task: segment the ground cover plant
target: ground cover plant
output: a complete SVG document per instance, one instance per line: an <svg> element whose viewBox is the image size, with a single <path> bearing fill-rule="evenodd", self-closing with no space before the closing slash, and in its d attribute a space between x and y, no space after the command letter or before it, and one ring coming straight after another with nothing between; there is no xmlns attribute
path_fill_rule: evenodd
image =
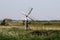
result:
<svg viewBox="0 0 60 40"><path fill-rule="evenodd" d="M30 28L32 29L26 30L24 29L25 25L24 27L23 23L21 23L17 21L18 22L9 22L9 25L5 26L3 24L2 26L0 22L0 40L60 40L60 21L58 22L50 22L46 21L48 22L44 21L32 22L30 22L28 23ZM44 28L43 29L43 27L44 27ZM50 29L51 28L53 29Z"/></svg>
<svg viewBox="0 0 60 40"><path fill-rule="evenodd" d="M5 29L0 28L0 40L60 40L60 30L22 30L18 28L13 28L7 29L3 28Z"/></svg>

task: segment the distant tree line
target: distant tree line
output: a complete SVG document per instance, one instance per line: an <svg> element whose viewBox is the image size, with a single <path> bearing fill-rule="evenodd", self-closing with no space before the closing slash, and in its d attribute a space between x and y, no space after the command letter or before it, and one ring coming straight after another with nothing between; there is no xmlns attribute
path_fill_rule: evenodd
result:
<svg viewBox="0 0 60 40"><path fill-rule="evenodd" d="M3 19L1 23L1 25L8 26L10 21L13 21L10 19Z"/></svg>

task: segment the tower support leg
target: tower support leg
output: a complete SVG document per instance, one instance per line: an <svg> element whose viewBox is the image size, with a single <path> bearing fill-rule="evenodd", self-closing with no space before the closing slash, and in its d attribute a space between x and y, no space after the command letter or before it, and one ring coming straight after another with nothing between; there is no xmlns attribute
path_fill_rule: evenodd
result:
<svg viewBox="0 0 60 40"><path fill-rule="evenodd" d="M25 29L28 30L29 29L28 24L28 20L25 20Z"/></svg>

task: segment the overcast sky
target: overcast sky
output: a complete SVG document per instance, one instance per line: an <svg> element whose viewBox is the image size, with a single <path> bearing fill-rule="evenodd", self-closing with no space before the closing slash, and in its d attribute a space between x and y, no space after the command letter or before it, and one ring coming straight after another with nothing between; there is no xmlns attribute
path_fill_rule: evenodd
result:
<svg viewBox="0 0 60 40"><path fill-rule="evenodd" d="M30 15L33 19L37 18L36 19L38 19L38 20L60 20L60 0L0 0L0 19L4 19L4 18L17 19L17 20L24 19L24 16L22 15L21 12L20 13L18 11L22 11L22 12L28 13L28 12L30 10L31 7L33 8L33 10ZM35 18L33 18L34 16ZM33 16L33 17L32 17Z"/></svg>

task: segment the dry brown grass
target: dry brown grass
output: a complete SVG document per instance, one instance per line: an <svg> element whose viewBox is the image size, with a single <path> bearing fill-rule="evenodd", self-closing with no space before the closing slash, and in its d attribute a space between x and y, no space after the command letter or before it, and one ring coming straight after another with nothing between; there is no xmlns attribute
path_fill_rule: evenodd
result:
<svg viewBox="0 0 60 40"><path fill-rule="evenodd" d="M60 30L60 26L38 26L40 27L36 26L37 27L33 26L29 26L30 29L33 30ZM0 26L0 28L8 28L6 29L14 28L25 29L25 27L23 26Z"/></svg>

